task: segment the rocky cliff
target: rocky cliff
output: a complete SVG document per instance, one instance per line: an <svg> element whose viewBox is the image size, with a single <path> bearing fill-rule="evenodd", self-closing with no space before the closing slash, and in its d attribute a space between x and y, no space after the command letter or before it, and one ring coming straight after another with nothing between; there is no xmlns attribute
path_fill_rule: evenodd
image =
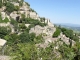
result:
<svg viewBox="0 0 80 60"><path fill-rule="evenodd" d="M14 30L13 24L12 26L10 23L11 19L13 19L17 21L18 20L19 20L24 17L24 18L28 18L35 19L41 22L42 23L47 23L47 26L41 27L40 25L36 25L36 26L30 29L29 33L33 33L32 32L36 33L37 37L39 34L45 34L46 35L44 39L46 40L46 38L48 42L48 40L51 41L49 40L53 41L56 39L54 38L53 40L52 36L55 31L56 31L56 27L50 22L50 19L44 17L40 17L36 11L34 11L31 7L30 9L30 4L26 2L25 2L22 0L14 0L16 1L10 0L3 0L5 1L2 0L2 4L3 4L0 9L0 12L2 20L5 20L6 17L10 20L6 23L0 23L0 26L10 26L11 30L12 28L12 33L16 32ZM69 44L69 40L65 35L61 34L60 35L57 39L60 38L67 44ZM26 24L25 22L25 26L27 27L31 25L32 24ZM13 7L15 8L11 11L10 9L14 8ZM8 5L10 4L13 6Z"/></svg>
<svg viewBox="0 0 80 60"><path fill-rule="evenodd" d="M77 43L73 40L75 39L71 39L73 37L71 35L71 38L68 36L67 35L69 34L64 34L65 32L67 33L71 32L69 33L73 32L71 31L72 30L68 31L64 29L63 30L65 31L61 31L60 29L61 29L60 27L56 27L53 23L50 22L50 19L44 17L40 17L36 11L31 8L30 9L30 4L26 2L25 2L22 0L1 0L0 3L0 27L10 27L11 31L12 32L8 35L4 36L6 40L7 38L8 40L9 35L15 34L19 36L23 33L25 42L27 40L25 39L32 36L27 36L26 38L24 37L26 35L25 32L26 30L28 35L32 33L35 33L36 37L39 36L39 38L41 38L43 42L35 43L35 45L39 48L44 48L44 49L50 45L50 43L54 43L57 42L54 47L54 50L59 49L59 45L62 45L64 43L69 46L72 42L72 46L73 46ZM5 60L6 57L6 59L9 57L5 56L0 56L1 59ZM55 38L53 35L56 34L54 35L58 34ZM59 29L57 32L57 28L59 28ZM56 56L58 52L54 51L56 52ZM36 40L36 38L32 39L35 40ZM13 41L14 38L12 38ZM14 39L16 40L17 40L19 39ZM14 43L15 44L18 42ZM11 43L13 43L12 41ZM59 31L60 30L60 33ZM22 40L23 42L23 39Z"/></svg>

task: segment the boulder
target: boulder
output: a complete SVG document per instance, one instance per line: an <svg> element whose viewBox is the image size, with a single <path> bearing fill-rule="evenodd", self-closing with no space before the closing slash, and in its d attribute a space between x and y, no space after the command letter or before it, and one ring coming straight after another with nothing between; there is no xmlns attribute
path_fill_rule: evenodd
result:
<svg viewBox="0 0 80 60"><path fill-rule="evenodd" d="M1 12L2 21L3 20L4 20L6 16L6 13L5 12Z"/></svg>

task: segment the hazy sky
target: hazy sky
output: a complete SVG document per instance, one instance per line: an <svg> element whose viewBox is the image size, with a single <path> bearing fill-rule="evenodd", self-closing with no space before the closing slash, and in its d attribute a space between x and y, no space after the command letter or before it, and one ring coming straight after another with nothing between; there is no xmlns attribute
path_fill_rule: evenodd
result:
<svg viewBox="0 0 80 60"><path fill-rule="evenodd" d="M24 0L29 3L32 9L33 8L39 15L39 16L48 18L54 23L67 23L80 24L80 0Z"/></svg>

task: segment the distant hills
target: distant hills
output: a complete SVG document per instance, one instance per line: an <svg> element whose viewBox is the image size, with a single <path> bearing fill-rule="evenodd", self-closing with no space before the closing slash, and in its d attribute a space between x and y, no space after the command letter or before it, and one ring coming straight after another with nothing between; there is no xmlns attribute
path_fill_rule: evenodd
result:
<svg viewBox="0 0 80 60"><path fill-rule="evenodd" d="M76 24L64 23L55 23L55 25L59 26L60 25L62 27L68 28L73 30L80 31L80 25Z"/></svg>

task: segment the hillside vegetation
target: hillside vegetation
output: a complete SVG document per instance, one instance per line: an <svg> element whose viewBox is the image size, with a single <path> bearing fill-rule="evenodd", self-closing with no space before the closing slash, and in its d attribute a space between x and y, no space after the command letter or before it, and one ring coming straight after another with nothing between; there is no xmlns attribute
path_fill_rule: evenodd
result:
<svg viewBox="0 0 80 60"><path fill-rule="evenodd" d="M5 40L7 41L6 46L4 53L4 55L9 56L10 56L11 60L80 60L80 43L79 34L76 33L76 35L73 31L73 30L68 29L60 27L60 26L57 27L52 24L49 19L42 17L38 16L37 12L35 11L31 8L30 9L30 4L26 2L23 1L25 0L0 0L0 38Z"/></svg>

